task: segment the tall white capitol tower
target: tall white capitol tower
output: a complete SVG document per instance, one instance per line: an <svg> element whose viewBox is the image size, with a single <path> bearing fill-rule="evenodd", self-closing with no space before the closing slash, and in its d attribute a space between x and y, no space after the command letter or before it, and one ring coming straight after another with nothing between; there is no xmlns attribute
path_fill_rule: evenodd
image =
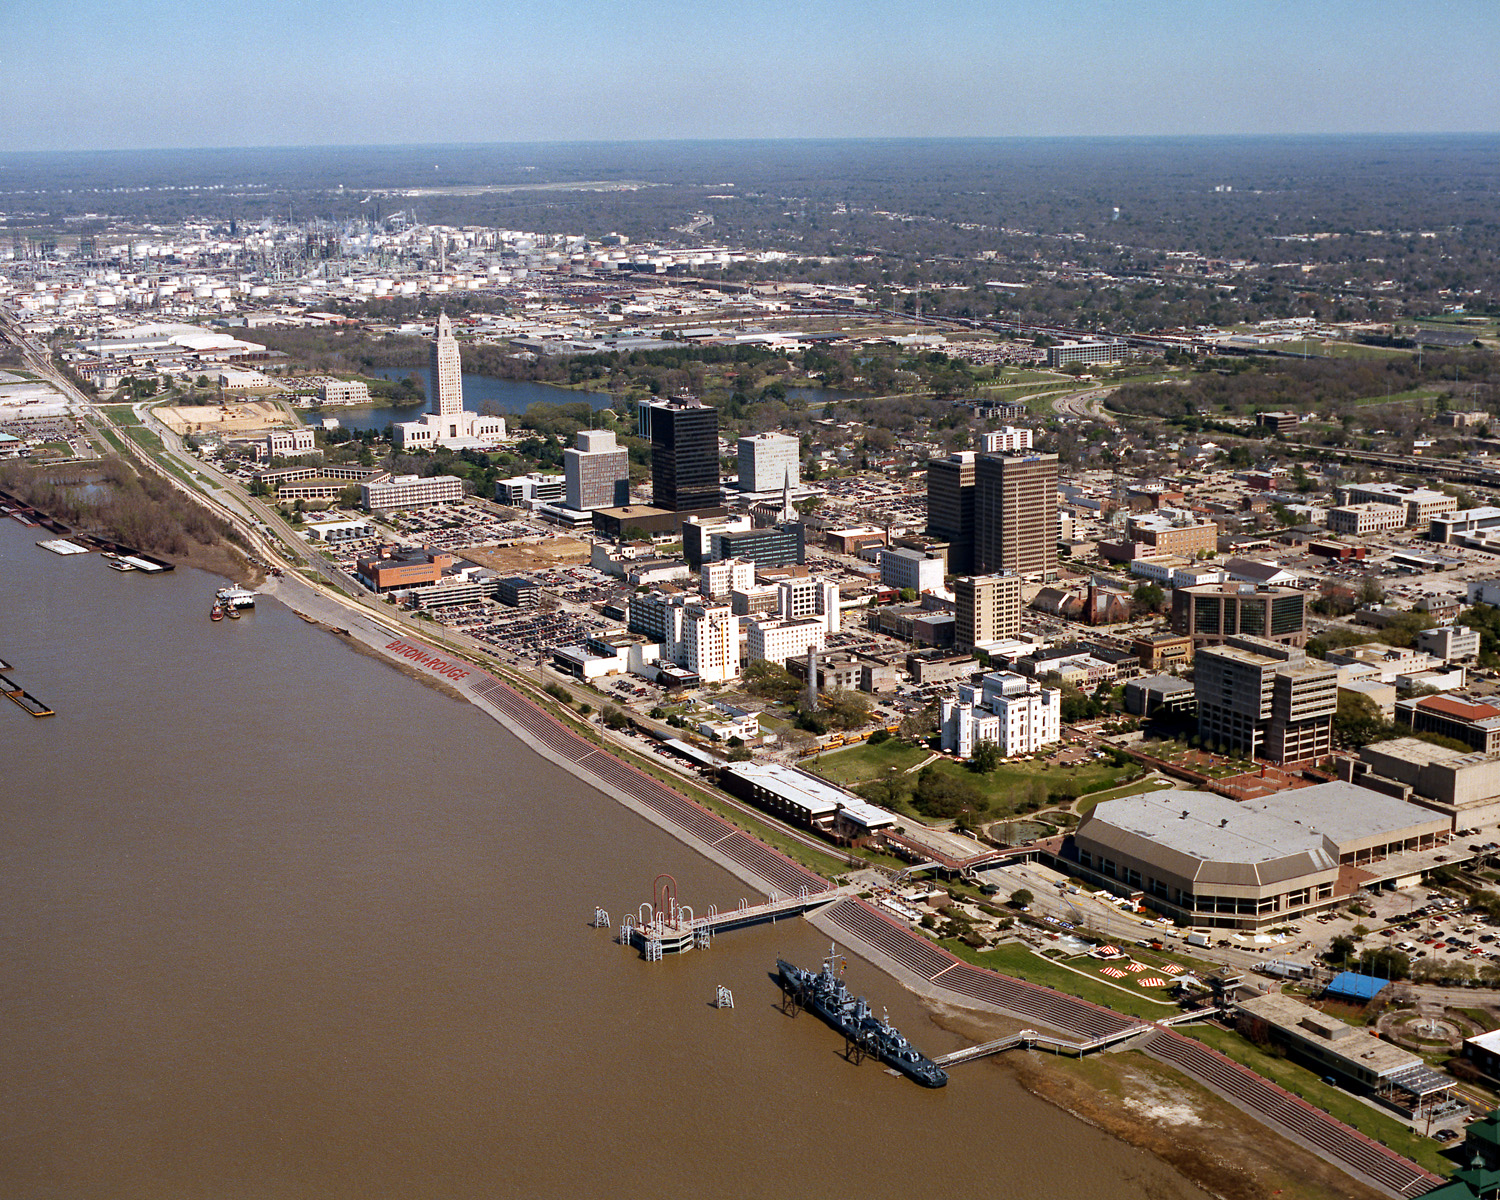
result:
<svg viewBox="0 0 1500 1200"><path fill-rule="evenodd" d="M484 416L464 409L463 401L460 350L449 319L444 312L439 314L430 351L430 410L415 421L398 423L394 427L394 444L403 449L417 449L441 446L454 449L473 448L496 445L505 439L507 432L505 420L501 417Z"/></svg>
<svg viewBox="0 0 1500 1200"><path fill-rule="evenodd" d="M463 403L460 354L457 341L453 334L451 323L445 313L440 313L430 351L430 376L432 392L430 399L430 413L442 417L455 417L463 412Z"/></svg>

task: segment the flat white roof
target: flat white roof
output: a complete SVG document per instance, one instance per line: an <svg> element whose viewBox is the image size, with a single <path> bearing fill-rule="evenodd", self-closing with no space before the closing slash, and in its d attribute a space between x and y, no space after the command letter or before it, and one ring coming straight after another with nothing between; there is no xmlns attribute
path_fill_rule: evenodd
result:
<svg viewBox="0 0 1500 1200"><path fill-rule="evenodd" d="M836 786L788 766L777 763L741 763L728 767L730 773L749 780L807 813L810 819L829 816L840 810L844 817L867 828L880 828L894 825L896 818L894 814Z"/></svg>

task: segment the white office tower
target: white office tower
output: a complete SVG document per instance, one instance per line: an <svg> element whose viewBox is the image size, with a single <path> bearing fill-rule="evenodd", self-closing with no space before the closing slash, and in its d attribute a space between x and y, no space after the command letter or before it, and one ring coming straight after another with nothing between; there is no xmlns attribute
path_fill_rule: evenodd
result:
<svg viewBox="0 0 1500 1200"><path fill-rule="evenodd" d="M629 474L628 451L617 444L615 433L609 430L585 430L578 433L576 447L564 450L565 503L568 508L581 511L622 506L629 503Z"/></svg>
<svg viewBox="0 0 1500 1200"><path fill-rule="evenodd" d="M678 661L682 666L698 675L703 683L721 682L739 676L738 622L727 605L688 603L682 608L681 655Z"/></svg>
<svg viewBox="0 0 1500 1200"><path fill-rule="evenodd" d="M726 597L735 591L748 591L754 584L755 565L752 561L736 559L725 559L702 564L700 575L700 593L706 597Z"/></svg>
<svg viewBox="0 0 1500 1200"><path fill-rule="evenodd" d="M799 482L800 442L796 437L775 433L762 433L740 438L738 442L739 462L739 484L742 491L761 493L781 490L784 486L797 487Z"/></svg>
<svg viewBox="0 0 1500 1200"><path fill-rule="evenodd" d="M788 660L805 655L810 649L820 651L824 648L826 632L821 621L815 618L796 619L776 618L758 618L749 622L747 634L747 657L749 661L769 661L784 667Z"/></svg>
<svg viewBox="0 0 1500 1200"><path fill-rule="evenodd" d="M797 577L780 581L777 586L779 594L778 613L781 617L794 620L815 616L821 619L827 632L831 634L841 632L840 594L837 582L817 577Z"/></svg>
<svg viewBox="0 0 1500 1200"><path fill-rule="evenodd" d="M440 313L430 351L430 385L432 389L430 400L430 412L437 416L451 417L463 412L463 402L460 352L451 324L445 313Z"/></svg>

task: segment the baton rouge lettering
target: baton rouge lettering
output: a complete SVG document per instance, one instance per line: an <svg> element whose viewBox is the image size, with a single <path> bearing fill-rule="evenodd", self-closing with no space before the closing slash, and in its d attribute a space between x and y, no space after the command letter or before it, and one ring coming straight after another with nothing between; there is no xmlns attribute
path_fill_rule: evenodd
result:
<svg viewBox="0 0 1500 1200"><path fill-rule="evenodd" d="M469 669L458 664L440 658L419 647L411 646L397 639L387 645L386 649L400 657L413 661L444 677L455 680L466 679L470 673Z"/></svg>

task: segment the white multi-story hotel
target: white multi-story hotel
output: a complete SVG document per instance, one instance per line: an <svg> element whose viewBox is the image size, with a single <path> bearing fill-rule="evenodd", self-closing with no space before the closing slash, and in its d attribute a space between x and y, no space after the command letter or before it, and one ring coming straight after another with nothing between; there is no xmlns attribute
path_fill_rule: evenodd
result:
<svg viewBox="0 0 1500 1200"><path fill-rule="evenodd" d="M1362 502L1342 506L1330 507L1327 511L1327 525L1331 532L1348 535L1363 536L1373 533L1402 528L1407 522L1407 510L1403 505L1377 502Z"/></svg>
<svg viewBox="0 0 1500 1200"><path fill-rule="evenodd" d="M348 405L369 403L370 397L368 386L365 382L356 380L340 380L331 378L326 380L320 385L318 394L320 402L324 405Z"/></svg>
<svg viewBox="0 0 1500 1200"><path fill-rule="evenodd" d="M738 478L741 491L760 493L780 490L787 486L795 488L799 485L800 441L797 437L776 433L762 433L740 438L738 442L739 464Z"/></svg>
<svg viewBox="0 0 1500 1200"><path fill-rule="evenodd" d="M297 429L273 431L266 437L266 452L269 457L293 457L316 452L314 432L311 428L302 427Z"/></svg>
<svg viewBox="0 0 1500 1200"><path fill-rule="evenodd" d="M995 672L983 676L980 688L961 684L956 698L945 698L941 704L941 749L966 759L972 756L975 746L986 740L996 744L1005 758L1033 753L1060 740L1060 690L1043 688L1033 679L1007 672Z"/></svg>
<svg viewBox="0 0 1500 1200"><path fill-rule="evenodd" d="M1336 489L1336 495L1344 506L1369 503L1401 506L1405 513L1405 525L1410 526L1425 526L1433 517L1457 511L1458 506L1456 498L1432 489L1392 483L1357 483Z"/></svg>
<svg viewBox="0 0 1500 1200"><path fill-rule="evenodd" d="M661 645L661 658L698 674L702 683L718 682L737 677L739 673L738 621L728 605L715 604L683 594L668 595L653 592L633 597L630 601L628 627L631 632L643 634Z"/></svg>
<svg viewBox="0 0 1500 1200"><path fill-rule="evenodd" d="M891 587L911 590L918 593L939 591L943 586L945 564L944 560L916 550L902 548L893 550L884 549L879 552L880 579L882 584Z"/></svg>
<svg viewBox="0 0 1500 1200"><path fill-rule="evenodd" d="M820 652L824 649L826 631L823 622L814 617L798 619L763 618L750 621L747 630L747 656L749 661L768 661L784 666L789 659L804 656L811 647Z"/></svg>
<svg viewBox="0 0 1500 1200"><path fill-rule="evenodd" d="M1033 449L1033 433L1031 429L1006 426L1000 430L983 434L982 448L985 453L996 454Z"/></svg>
<svg viewBox="0 0 1500 1200"><path fill-rule="evenodd" d="M700 574L700 593L707 597L725 597L737 590L743 591L753 587L755 566L753 562L733 558L703 563Z"/></svg>
<svg viewBox="0 0 1500 1200"><path fill-rule="evenodd" d="M422 477L415 475L403 475L384 480L370 482L361 485L364 507L371 511L392 511L427 507L434 504L461 500L464 496L462 479L451 476Z"/></svg>
<svg viewBox="0 0 1500 1200"><path fill-rule="evenodd" d="M738 622L727 605L715 605L689 602L683 606L681 643L676 658L680 665L693 672L705 683L719 682L737 677L739 673Z"/></svg>
<svg viewBox="0 0 1500 1200"><path fill-rule="evenodd" d="M453 449L474 448L498 444L506 438L506 424L503 417L483 416L463 408L460 352L449 319L441 313L435 329L430 358L430 410L417 421L396 423L393 430L396 444L400 449L419 449L440 446Z"/></svg>

